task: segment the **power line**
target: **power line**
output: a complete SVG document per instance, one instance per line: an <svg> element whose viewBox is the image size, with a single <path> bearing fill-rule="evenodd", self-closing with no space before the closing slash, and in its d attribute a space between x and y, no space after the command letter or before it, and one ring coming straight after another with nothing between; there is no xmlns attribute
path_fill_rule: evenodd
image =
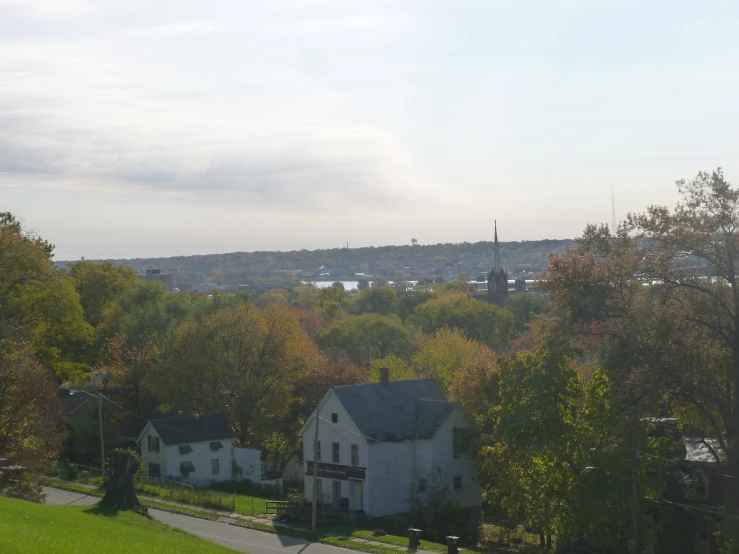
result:
<svg viewBox="0 0 739 554"><path fill-rule="evenodd" d="M684 504L679 503L666 500L657 500L647 499L653 502L660 502L669 504L674 505L688 509L705 512L723 517L735 519L739 520L739 516L732 515L717 511L703 508L695 506Z"/></svg>
<svg viewBox="0 0 739 554"><path fill-rule="evenodd" d="M678 465L682 461L678 460L670 459L651 454L643 451L639 450L639 454L645 456L652 458L657 459L673 464ZM733 479L737 478L731 475L715 472L709 470L711 474Z"/></svg>
<svg viewBox="0 0 739 554"><path fill-rule="evenodd" d="M153 419L148 419L135 413L114 401L100 392L101 397L119 408L139 419L148 423L156 422L158 426L174 431L187 433L192 435L205 436L212 436L212 433L201 433L194 431L184 430L169 426L161 422L166 420L151 418ZM97 396L83 390L82 389L74 392L82 392L95 398ZM183 415L183 417L193 417L191 416L187 416Z"/></svg>

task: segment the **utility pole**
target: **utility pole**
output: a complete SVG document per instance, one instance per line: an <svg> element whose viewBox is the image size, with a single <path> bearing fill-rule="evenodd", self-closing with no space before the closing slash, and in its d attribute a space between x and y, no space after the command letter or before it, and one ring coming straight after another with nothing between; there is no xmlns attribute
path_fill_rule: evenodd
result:
<svg viewBox="0 0 739 554"><path fill-rule="evenodd" d="M630 554L636 554L637 530L637 506L638 484L638 462L637 439L637 430L636 423L633 429L631 462L632 468L632 478L630 514L630 536L628 546Z"/></svg>
<svg viewBox="0 0 739 554"><path fill-rule="evenodd" d="M100 438L101 460L101 472L103 483L105 480L105 453L104 444L103 421L103 414L102 393L98 391L98 412L99 428Z"/></svg>
<svg viewBox="0 0 739 554"><path fill-rule="evenodd" d="M312 508L312 518L311 529L313 533L316 533L317 519L317 503L318 499L317 482L318 462L317 458L318 446L318 432L320 417L319 413L320 401L316 408L315 415L315 429L313 445L313 472L312 487L313 491Z"/></svg>

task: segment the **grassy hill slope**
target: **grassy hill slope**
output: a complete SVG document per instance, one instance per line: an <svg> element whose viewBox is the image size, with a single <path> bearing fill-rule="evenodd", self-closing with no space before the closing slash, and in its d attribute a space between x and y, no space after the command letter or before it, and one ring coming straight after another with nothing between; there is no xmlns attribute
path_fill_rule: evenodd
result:
<svg viewBox="0 0 739 554"><path fill-rule="evenodd" d="M0 497L0 551L4 554L35 554L40 552L58 554L97 552L108 554L192 553L225 554L233 551L135 514L126 512L115 514L104 512L95 507L48 506Z"/></svg>

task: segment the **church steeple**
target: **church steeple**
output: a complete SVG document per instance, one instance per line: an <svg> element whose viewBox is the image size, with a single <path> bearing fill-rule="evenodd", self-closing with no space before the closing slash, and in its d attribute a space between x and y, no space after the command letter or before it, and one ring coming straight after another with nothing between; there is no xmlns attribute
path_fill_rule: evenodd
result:
<svg viewBox="0 0 739 554"><path fill-rule="evenodd" d="M494 225L495 225L494 236L494 241L493 250L494 256L493 265L493 269L496 273L502 270L500 259L500 251L497 232L497 220L495 220Z"/></svg>
<svg viewBox="0 0 739 554"><path fill-rule="evenodd" d="M500 306L504 306L508 293L508 277L506 272L502 266L500 254L500 247L497 232L497 221L496 219L494 230L493 259L493 266L488 276L488 295L489 301Z"/></svg>

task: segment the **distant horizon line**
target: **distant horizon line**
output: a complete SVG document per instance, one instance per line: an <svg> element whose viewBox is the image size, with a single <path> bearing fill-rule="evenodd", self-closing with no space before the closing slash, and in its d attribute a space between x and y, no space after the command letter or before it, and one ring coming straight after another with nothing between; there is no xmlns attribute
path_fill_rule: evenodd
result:
<svg viewBox="0 0 739 554"><path fill-rule="evenodd" d="M140 257L104 258L93 258L81 257L77 259L55 259L54 263L70 264L82 261L93 262L105 262L147 260L157 260L179 258L187 258L224 255L241 254L273 253L286 253L351 250L394 248L418 248L443 246L476 245L482 243L493 243L493 240L481 240L473 242L466 241L458 242L418 244L414 246L410 244L392 244L377 246L370 246L350 247L344 246L332 248L327 248L280 250L229 251L204 253ZM512 244L532 243L549 241L556 242L575 242L575 238L543 238L545 239L510 241L498 241L501 246Z"/></svg>

